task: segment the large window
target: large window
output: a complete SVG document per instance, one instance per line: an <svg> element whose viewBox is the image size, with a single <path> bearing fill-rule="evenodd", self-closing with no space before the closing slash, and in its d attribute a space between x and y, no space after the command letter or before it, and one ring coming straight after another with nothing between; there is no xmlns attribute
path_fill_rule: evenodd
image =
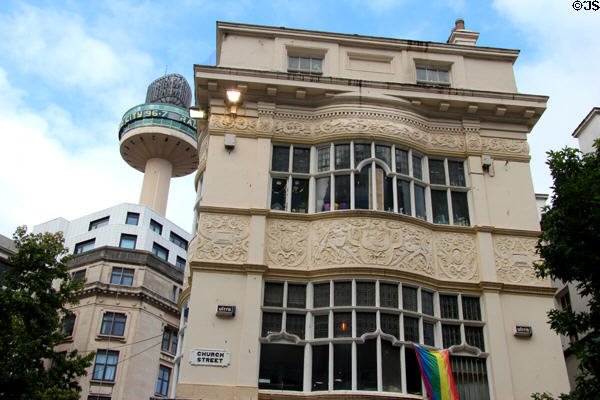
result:
<svg viewBox="0 0 600 400"><path fill-rule="evenodd" d="M275 144L272 149L271 166L271 191L270 206L272 210L300 213L317 212L351 209L364 209L400 213L429 221L437 224L470 225L467 182L464 161L431 157L403 147L385 143L353 141L348 143L332 143L310 147L306 146Z"/></svg>
<svg viewBox="0 0 600 400"><path fill-rule="evenodd" d="M166 248L154 242L152 248L152 253L158 257L166 261L168 260L168 256L169 252Z"/></svg>
<svg viewBox="0 0 600 400"><path fill-rule="evenodd" d="M101 328L101 334L106 335L123 336L124 334L126 320L126 316L125 314L110 312L104 313Z"/></svg>
<svg viewBox="0 0 600 400"><path fill-rule="evenodd" d="M109 216L107 216L90 222L88 230L90 231L108 225L109 221Z"/></svg>
<svg viewBox="0 0 600 400"><path fill-rule="evenodd" d="M64 317L61 322L61 333L66 335L68 336L72 336L74 328L74 326L76 318L75 314L71 314L71 315Z"/></svg>
<svg viewBox="0 0 600 400"><path fill-rule="evenodd" d="M95 244L95 239L91 239L86 241L78 243L75 245L74 254L80 254L88 251L93 249Z"/></svg>
<svg viewBox="0 0 600 400"><path fill-rule="evenodd" d="M444 85L450 85L450 70L449 66L430 65L418 64L416 67L417 83L429 84Z"/></svg>
<svg viewBox="0 0 600 400"><path fill-rule="evenodd" d="M175 244L181 248L185 250L187 250L188 244L187 240L184 239L180 236L173 232L170 232L170 241Z"/></svg>
<svg viewBox="0 0 600 400"><path fill-rule="evenodd" d="M304 56L288 55L288 72L298 72L314 74L322 74L323 70L323 57L309 56Z"/></svg>
<svg viewBox="0 0 600 400"><path fill-rule="evenodd" d="M167 327L164 331L162 340L161 349L170 353L176 354L177 350L178 340L178 332L176 329Z"/></svg>
<svg viewBox="0 0 600 400"><path fill-rule="evenodd" d="M133 282L134 269L118 267L113 267L111 275L111 284L115 284L127 286L131 286Z"/></svg>
<svg viewBox="0 0 600 400"><path fill-rule="evenodd" d="M115 379L116 369L118 361L119 351L98 350L96 356L92 378L93 380L108 381L114 381Z"/></svg>
<svg viewBox="0 0 600 400"><path fill-rule="evenodd" d="M485 345L479 297L452 293L439 293L426 288L397 282L355 279L315 282L265 281L263 295L260 366L258 384L260 389L300 391L378 391L422 395L422 384L418 364L412 343L417 343L434 348L447 348L456 344L468 344L485 352ZM486 353L480 353L479 357L451 356L459 369L463 393L476 393L475 397L466 394L462 399L486 399L482 394L487 390ZM477 390L472 392L469 385L475 386Z"/></svg>
<svg viewBox="0 0 600 400"><path fill-rule="evenodd" d="M135 249L137 237L136 235L125 234L121 234L120 240L119 247L129 249Z"/></svg>
<svg viewBox="0 0 600 400"><path fill-rule="evenodd" d="M165 366L161 365L160 364L159 371L156 386L156 391L155 389L156 394L163 395L161 396L166 396L168 391L171 369Z"/></svg>

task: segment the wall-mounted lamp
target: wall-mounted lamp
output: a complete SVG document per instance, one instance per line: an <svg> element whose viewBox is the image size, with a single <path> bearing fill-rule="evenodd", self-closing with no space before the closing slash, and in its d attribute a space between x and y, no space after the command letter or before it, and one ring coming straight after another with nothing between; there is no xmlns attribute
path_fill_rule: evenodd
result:
<svg viewBox="0 0 600 400"><path fill-rule="evenodd" d="M190 108L189 111L190 118L195 119L206 119L207 117L207 113L205 110L194 108Z"/></svg>
<svg viewBox="0 0 600 400"><path fill-rule="evenodd" d="M234 115L234 117L237 113L237 104L240 102L241 98L241 92L238 90L232 89L230 89L226 91L227 100L230 106L230 113Z"/></svg>

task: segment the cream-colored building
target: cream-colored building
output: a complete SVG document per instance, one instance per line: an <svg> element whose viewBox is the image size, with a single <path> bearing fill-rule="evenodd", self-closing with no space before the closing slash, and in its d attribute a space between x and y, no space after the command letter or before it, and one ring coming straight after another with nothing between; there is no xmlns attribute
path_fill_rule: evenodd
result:
<svg viewBox="0 0 600 400"><path fill-rule="evenodd" d="M208 112L208 119L199 126L195 235L190 244L180 308L190 311L182 320L174 374L177 384L172 396L188 399L241 399L344 398L351 394L363 399L379 396L419 399L425 395L412 343L449 350L460 399L526 399L534 392L562 393L569 389L559 337L548 328L546 312L554 306L550 281L537 279L533 267L539 223L530 171L527 137L544 111L548 97L518 93L512 68L519 51L476 46L478 33L467 30L459 19L446 44L218 22L217 27L217 66L195 66L195 107ZM227 91L239 91L240 99L229 98Z"/></svg>

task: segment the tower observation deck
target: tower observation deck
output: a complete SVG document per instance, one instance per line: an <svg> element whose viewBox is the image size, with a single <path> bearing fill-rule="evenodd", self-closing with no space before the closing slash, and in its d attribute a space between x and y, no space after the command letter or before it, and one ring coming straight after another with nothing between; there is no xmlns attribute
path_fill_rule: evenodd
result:
<svg viewBox="0 0 600 400"><path fill-rule="evenodd" d="M130 166L144 173L143 183L139 202L165 216L171 177L185 176L195 171L198 165L197 142L197 122L189 117L189 108L191 100L191 89L184 77L178 74L169 74L157 79L149 85L145 103L129 109L124 115L119 127L120 152L123 158Z"/></svg>

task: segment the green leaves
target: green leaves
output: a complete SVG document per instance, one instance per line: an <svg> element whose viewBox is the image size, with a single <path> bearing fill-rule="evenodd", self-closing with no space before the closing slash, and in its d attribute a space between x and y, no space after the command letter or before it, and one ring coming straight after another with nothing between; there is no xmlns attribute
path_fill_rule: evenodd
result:
<svg viewBox="0 0 600 400"><path fill-rule="evenodd" d="M570 394L560 396L565 400L584 399L595 398L600 391L600 363L600 150L600 140L595 142L596 151L585 155L576 149L566 148L557 152L549 152L548 164L554 180L552 203L542 218L542 231L537 247L542 260L536 267L539 276L560 280L565 283L574 283L580 293L588 303L588 309L583 312L575 312L571 310L552 310L548 314L552 329L561 334L580 339L570 347L581 362L576 387ZM546 399L548 395L535 394L537 399Z"/></svg>
<svg viewBox="0 0 600 400"><path fill-rule="evenodd" d="M71 313L66 307L77 303L76 295L82 288L82 283L71 280L66 263L69 259L62 234L28 234L25 227L19 227L13 236L17 250L16 254L9 257L10 269L3 274L0 292L0 398L21 399L78 399L80 388L75 379L86 374L85 369L91 365L94 353L83 357L75 351L66 354L54 352L54 347L66 336L60 332L61 317Z"/></svg>

